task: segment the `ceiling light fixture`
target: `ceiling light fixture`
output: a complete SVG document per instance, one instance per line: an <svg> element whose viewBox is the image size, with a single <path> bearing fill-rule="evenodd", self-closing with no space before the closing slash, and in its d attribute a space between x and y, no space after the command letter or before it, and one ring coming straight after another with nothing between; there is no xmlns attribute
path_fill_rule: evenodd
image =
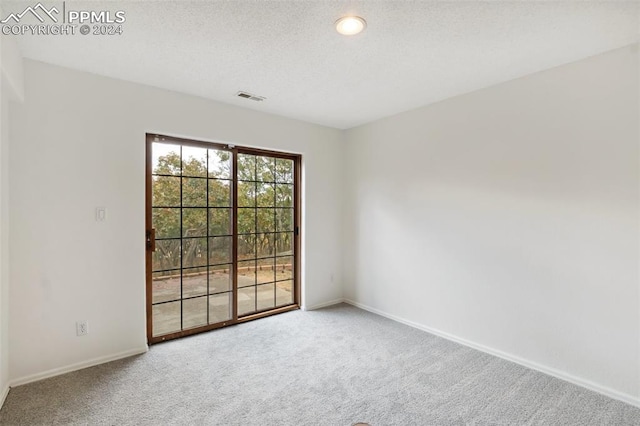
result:
<svg viewBox="0 0 640 426"><path fill-rule="evenodd" d="M346 35L354 35L359 33L366 28L366 22L363 18L356 16L346 16L337 20L335 23L336 30L341 34Z"/></svg>

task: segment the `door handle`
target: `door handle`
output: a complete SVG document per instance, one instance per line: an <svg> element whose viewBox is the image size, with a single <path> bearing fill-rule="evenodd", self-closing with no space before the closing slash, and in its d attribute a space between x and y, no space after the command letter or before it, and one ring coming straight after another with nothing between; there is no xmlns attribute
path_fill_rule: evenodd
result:
<svg viewBox="0 0 640 426"><path fill-rule="evenodd" d="M153 252L157 251L156 250L155 237L155 228L151 228L153 229L147 231L146 234L146 243L147 249Z"/></svg>

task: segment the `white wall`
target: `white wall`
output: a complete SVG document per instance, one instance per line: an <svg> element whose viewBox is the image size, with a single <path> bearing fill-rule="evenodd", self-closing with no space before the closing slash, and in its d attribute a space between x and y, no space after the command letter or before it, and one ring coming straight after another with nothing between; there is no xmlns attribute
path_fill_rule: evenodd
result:
<svg viewBox="0 0 640 426"><path fill-rule="evenodd" d="M8 373L8 361L9 355L8 338L8 248L6 244L8 241L8 229L5 225L8 218L4 208L5 202L8 198L5 189L8 185L7 174L7 166L8 124L8 99L3 90L0 88L0 130L0 407L1 409L8 391L9 378Z"/></svg>
<svg viewBox="0 0 640 426"><path fill-rule="evenodd" d="M347 170L344 277L346 298L364 306L554 373L628 401L638 403L640 377L639 234L639 89L638 46L632 46L529 76L366 125L347 131Z"/></svg>
<svg viewBox="0 0 640 426"><path fill-rule="evenodd" d="M23 95L22 58L15 42L10 38L2 36L0 40L0 408L8 392L9 386L9 276L9 158L9 109L12 102L20 102Z"/></svg>
<svg viewBox="0 0 640 426"><path fill-rule="evenodd" d="M9 122L8 118L9 106L8 96L2 93L0 110L0 408L8 391L9 383L9 296L9 250L8 245L9 239L8 192L8 166Z"/></svg>
<svg viewBox="0 0 640 426"><path fill-rule="evenodd" d="M309 308L342 297L340 242L342 220L340 216L342 162L339 153L343 135L340 131L230 106L198 98L25 60L25 104L11 109L11 249L10 372L13 384L22 383L71 368L142 350L145 346L144 193L145 169L145 132L153 132L303 153L305 179L303 239L305 255L303 304ZM75 320L89 320L89 336L78 338L75 334ZM95 222L94 215L95 206L107 206L108 222Z"/></svg>

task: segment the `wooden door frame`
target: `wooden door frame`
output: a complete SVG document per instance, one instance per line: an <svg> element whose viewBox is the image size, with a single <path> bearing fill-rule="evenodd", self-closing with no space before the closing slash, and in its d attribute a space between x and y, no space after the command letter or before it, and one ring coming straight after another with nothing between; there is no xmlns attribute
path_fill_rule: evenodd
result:
<svg viewBox="0 0 640 426"><path fill-rule="evenodd" d="M302 158L301 154L294 154L248 147L240 147L229 144L189 139L154 133L146 133L145 198L145 237L146 281L146 318L147 340L150 345L227 326L245 322L298 309L300 308L301 288L301 228L302 178L301 174ZM202 326L154 337L152 327L153 306L152 301L152 247L156 244L152 235L152 144L159 140L163 142L173 141L181 145L194 146L227 151L232 153L232 166L233 170L232 183L232 225L233 241L232 260L234 267L232 271L232 293L233 297L232 318L224 322ZM292 304L238 318L237 312L238 282L237 265L238 257L237 249L238 245L237 220L237 160L238 154L258 155L292 160L294 165L294 257L293 286L294 297Z"/></svg>

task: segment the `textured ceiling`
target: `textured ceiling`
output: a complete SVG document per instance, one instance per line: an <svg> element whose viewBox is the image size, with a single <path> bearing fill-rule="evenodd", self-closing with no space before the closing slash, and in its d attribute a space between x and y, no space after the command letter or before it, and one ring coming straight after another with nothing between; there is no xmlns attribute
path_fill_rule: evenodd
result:
<svg viewBox="0 0 640 426"><path fill-rule="evenodd" d="M14 36L25 57L103 75L187 93L227 103L339 128L347 128L636 42L640 36L640 4L636 2L536 2L330 1L160 1L82 2L67 0L66 9L125 10L127 19L122 36ZM333 27L336 18L351 13L364 17L369 24L365 32L353 37L340 36ZM261 103L234 97L240 89L268 98ZM31 3L2 1L4 12L18 12ZM46 7L63 3L43 0Z"/></svg>

